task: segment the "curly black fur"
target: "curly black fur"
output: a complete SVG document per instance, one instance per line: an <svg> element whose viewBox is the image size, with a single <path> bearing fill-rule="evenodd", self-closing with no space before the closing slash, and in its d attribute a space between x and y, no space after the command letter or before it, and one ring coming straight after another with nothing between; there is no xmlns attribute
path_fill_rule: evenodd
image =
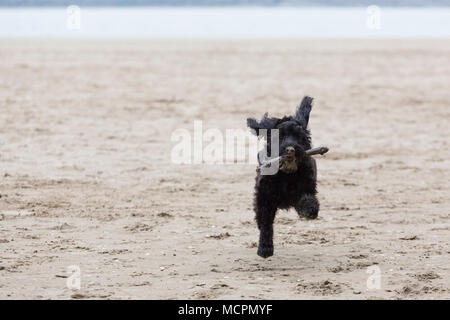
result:
<svg viewBox="0 0 450 320"><path fill-rule="evenodd" d="M256 220L260 233L259 244L257 254L262 257L266 258L273 255L273 222L278 209L287 209L293 206L300 216L311 219L317 218L319 210L319 203L316 197L316 164L314 159L305 155L304 151L311 148L310 132L307 128L313 99L309 97L304 97L294 116L286 116L282 118L268 118L267 112L259 122L252 118L247 119L247 124L258 137L261 129L267 129L267 141L270 141L270 129L279 129L280 152L281 156L288 147L293 147L295 151L295 159L298 169L294 172L284 172L280 170L274 175L263 175L259 172L256 178L254 202L254 210L256 214ZM271 151L270 143L266 145L269 155Z"/></svg>

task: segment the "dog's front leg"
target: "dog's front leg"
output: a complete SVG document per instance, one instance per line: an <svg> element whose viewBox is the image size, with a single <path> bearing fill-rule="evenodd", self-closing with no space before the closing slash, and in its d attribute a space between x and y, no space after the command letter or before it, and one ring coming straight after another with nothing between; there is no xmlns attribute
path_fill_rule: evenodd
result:
<svg viewBox="0 0 450 320"><path fill-rule="evenodd" d="M273 225L274 219L276 212L276 207L270 206L266 203L259 202L257 206L256 211L256 217L257 223L260 233L259 243L258 248L257 254L262 257L265 258L272 256L274 251L273 244Z"/></svg>

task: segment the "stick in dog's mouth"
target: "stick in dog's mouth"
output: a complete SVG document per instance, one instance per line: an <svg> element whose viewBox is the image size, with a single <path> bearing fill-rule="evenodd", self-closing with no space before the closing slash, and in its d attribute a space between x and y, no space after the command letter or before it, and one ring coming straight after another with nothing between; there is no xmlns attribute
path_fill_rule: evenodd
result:
<svg viewBox="0 0 450 320"><path fill-rule="evenodd" d="M288 149L288 154L274 158L264 162L257 167L256 171L259 172L262 168L266 167L270 167L273 163L279 162L280 166L280 170L289 173L297 171L297 165L295 157L295 152ZM305 156L311 156L319 154L322 155L328 152L330 150L326 147L316 147L305 151Z"/></svg>

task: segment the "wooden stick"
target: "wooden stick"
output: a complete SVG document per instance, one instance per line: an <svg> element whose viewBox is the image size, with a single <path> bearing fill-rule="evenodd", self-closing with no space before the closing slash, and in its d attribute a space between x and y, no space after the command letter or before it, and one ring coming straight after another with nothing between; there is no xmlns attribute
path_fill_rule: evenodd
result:
<svg viewBox="0 0 450 320"><path fill-rule="evenodd" d="M316 155L318 154L322 155L328 152L330 150L326 147L315 147L317 148L310 149L304 152L308 156Z"/></svg>
<svg viewBox="0 0 450 320"><path fill-rule="evenodd" d="M317 148L310 149L304 152L306 156L311 156L319 154L322 155L328 152L330 150L326 147L315 147ZM272 164L283 159L283 156L279 156L279 157L274 158L267 161L258 166L257 165L257 170L259 170L264 167L268 167Z"/></svg>

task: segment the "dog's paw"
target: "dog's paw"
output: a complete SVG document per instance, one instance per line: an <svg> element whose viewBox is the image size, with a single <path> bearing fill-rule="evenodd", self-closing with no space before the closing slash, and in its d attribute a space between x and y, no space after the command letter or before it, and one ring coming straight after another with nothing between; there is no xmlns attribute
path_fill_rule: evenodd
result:
<svg viewBox="0 0 450 320"><path fill-rule="evenodd" d="M320 205L317 199L314 195L306 194L302 196L302 197L295 207L296 210L299 216L299 217L307 219L315 219L318 217L319 209Z"/></svg>
<svg viewBox="0 0 450 320"><path fill-rule="evenodd" d="M257 253L260 257L265 258L267 258L273 255L274 250L273 246L259 246L258 249Z"/></svg>
<svg viewBox="0 0 450 320"><path fill-rule="evenodd" d="M316 219L318 216L318 210L306 210L308 211L303 210L301 211L298 212L298 213L301 218L304 218L310 220Z"/></svg>

